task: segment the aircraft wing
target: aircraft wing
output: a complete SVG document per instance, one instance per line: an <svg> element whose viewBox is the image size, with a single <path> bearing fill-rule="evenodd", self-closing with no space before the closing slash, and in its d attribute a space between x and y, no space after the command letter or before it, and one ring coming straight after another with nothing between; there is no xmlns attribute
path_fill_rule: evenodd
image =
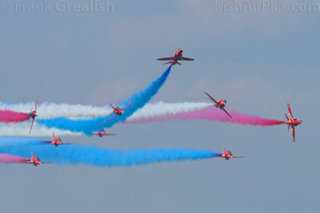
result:
<svg viewBox="0 0 320 213"><path fill-rule="evenodd" d="M51 144L51 141L43 141L45 142L41 142L41 144Z"/></svg>
<svg viewBox="0 0 320 213"><path fill-rule="evenodd" d="M112 116L101 122L104 123L109 120L115 116L117 115L115 114L112 115Z"/></svg>
<svg viewBox="0 0 320 213"><path fill-rule="evenodd" d="M41 164L50 164L53 163L48 161L42 162L41 160Z"/></svg>
<svg viewBox="0 0 320 213"><path fill-rule="evenodd" d="M172 57L165 57L163 58L159 58L156 60L164 61L171 60L175 59Z"/></svg>
<svg viewBox="0 0 320 213"><path fill-rule="evenodd" d="M234 156L231 158L244 158L244 156Z"/></svg>
<svg viewBox="0 0 320 213"><path fill-rule="evenodd" d="M31 159L26 159L26 160L21 163L31 164L35 164L34 163Z"/></svg>
<svg viewBox="0 0 320 213"><path fill-rule="evenodd" d="M129 104L124 108L122 109L124 110L130 106L130 105L134 103L132 102Z"/></svg>
<svg viewBox="0 0 320 213"><path fill-rule="evenodd" d="M22 163L30 164L33 164L33 162L31 161L26 161Z"/></svg>
<svg viewBox="0 0 320 213"><path fill-rule="evenodd" d="M223 108L222 109L232 120L232 116Z"/></svg>
<svg viewBox="0 0 320 213"><path fill-rule="evenodd" d="M213 102L217 104L218 102L211 96L206 92L204 92Z"/></svg>
<svg viewBox="0 0 320 213"><path fill-rule="evenodd" d="M184 57L180 57L179 60L181 60L192 61L196 59Z"/></svg>
<svg viewBox="0 0 320 213"><path fill-rule="evenodd" d="M36 98L35 108L35 112L37 110L38 100L38 95Z"/></svg>
<svg viewBox="0 0 320 213"><path fill-rule="evenodd" d="M109 103L110 106L114 109L116 108L112 105L114 104Z"/></svg>
<svg viewBox="0 0 320 213"><path fill-rule="evenodd" d="M291 108L290 107L289 103L287 103L289 114L292 119L293 121L294 119Z"/></svg>
<svg viewBox="0 0 320 213"><path fill-rule="evenodd" d="M30 136L34 122L35 119L32 119L31 128L30 126L29 134Z"/></svg>
<svg viewBox="0 0 320 213"><path fill-rule="evenodd" d="M63 143L60 145L72 145L72 143Z"/></svg>
<svg viewBox="0 0 320 213"><path fill-rule="evenodd" d="M295 127L292 128L292 134L294 144L295 142Z"/></svg>
<svg viewBox="0 0 320 213"><path fill-rule="evenodd" d="M106 116L107 118L115 112L113 111ZM105 122L107 120L102 121ZM95 132L98 133L98 132L99 131ZM113 107L112 104L111 106ZM110 117L111 118L114 116ZM114 113L114 115L115 115L115 114Z"/></svg>
<svg viewBox="0 0 320 213"><path fill-rule="evenodd" d="M210 157L215 158L221 158L222 157L222 153L217 153L213 155L210 155Z"/></svg>

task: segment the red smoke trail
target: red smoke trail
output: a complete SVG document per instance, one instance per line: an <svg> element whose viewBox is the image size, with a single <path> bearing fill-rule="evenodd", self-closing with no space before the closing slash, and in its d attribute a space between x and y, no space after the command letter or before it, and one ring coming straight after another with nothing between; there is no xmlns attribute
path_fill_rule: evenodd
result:
<svg viewBox="0 0 320 213"><path fill-rule="evenodd" d="M13 155L5 154L0 154L0 163L22 163L26 161L27 159L22 157Z"/></svg>
<svg viewBox="0 0 320 213"><path fill-rule="evenodd" d="M264 126L280 125L286 123L283 121L275 120L262 118L260 117L243 114L239 113L235 111L229 111L233 119L231 119L222 111L216 108L210 107L205 109L186 112L181 112L149 117L134 119L126 121L126 123L143 123L156 121L177 120L185 121L186 120L202 120L215 121L226 122L245 125Z"/></svg>
<svg viewBox="0 0 320 213"><path fill-rule="evenodd" d="M28 113L18 112L7 110L0 110L0 122L4 122L8 123L13 122L20 122L25 121L30 119L30 118Z"/></svg>

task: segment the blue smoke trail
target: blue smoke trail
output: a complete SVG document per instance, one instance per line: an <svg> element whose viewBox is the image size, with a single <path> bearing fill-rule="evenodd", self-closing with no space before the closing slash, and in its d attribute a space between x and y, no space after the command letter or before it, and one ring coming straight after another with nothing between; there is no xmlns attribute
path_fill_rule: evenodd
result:
<svg viewBox="0 0 320 213"><path fill-rule="evenodd" d="M34 145L39 144L44 142L48 142L48 140L41 139L27 138L18 138L4 137L0 137L0 147L3 146L19 146Z"/></svg>
<svg viewBox="0 0 320 213"><path fill-rule="evenodd" d="M119 122L123 122L124 121L135 112L149 102L151 99L158 91L162 86L166 80L171 70L171 66L169 66L165 72L157 79L150 84L146 89L134 95L127 101L121 106L124 107L132 102L132 104L125 110L121 116L115 116L111 119L103 123L101 122L107 118L105 117L100 117L92 119L81 119L73 120L66 118L61 117L53 119L41 119L35 120L40 124L42 124L48 127L55 127L60 129L67 130L74 132L81 132L87 135L91 135L94 131L105 128L111 127L115 124Z"/></svg>
<svg viewBox="0 0 320 213"><path fill-rule="evenodd" d="M6 153L21 156L26 158L30 158L32 150L35 155L40 157L41 161L49 161L56 164L70 164L74 165L81 164L87 164L97 166L109 167L116 166L129 166L156 163L167 161L196 160L210 158L214 156L221 156L221 154L209 151L200 150L172 149L160 149L162 148L148 150L144 149L129 150L129 151L116 150L104 149L92 146L86 146L70 145L55 147L51 145L43 145L32 143L27 143L21 138L21 144L15 143L15 145L9 145L10 137L5 139L0 139L0 153ZM17 141L20 139L12 139Z"/></svg>

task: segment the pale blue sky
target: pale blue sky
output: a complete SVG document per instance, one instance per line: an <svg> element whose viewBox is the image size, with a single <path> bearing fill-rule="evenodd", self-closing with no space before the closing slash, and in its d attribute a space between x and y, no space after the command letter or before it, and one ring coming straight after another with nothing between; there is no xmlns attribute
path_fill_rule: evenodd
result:
<svg viewBox="0 0 320 213"><path fill-rule="evenodd" d="M40 101L91 104L103 104L124 99L147 85L166 69L156 58L170 55L178 48L183 48L185 56L193 57L197 60L174 67L168 80L155 99L165 101L207 101L207 97L202 94L204 90L226 98L230 108L243 112L271 118L283 119L287 100L291 103L294 114L304 122L297 130L297 143L293 144L285 126L263 128L200 121L156 123L139 125L118 125L111 130L117 133L117 137L100 139L94 138L66 138L65 140L83 144L94 144L105 147L119 149L169 147L208 149L219 152L225 144L236 154L248 156L242 160L226 161L217 159L204 161L168 163L127 168L98 168L86 166L45 166L38 168L31 168L24 165L0 165L2 171L0 196L3 212L155 212L291 212L316 212L320 210L319 189L318 131L317 120L319 103L319 43L320 31L318 27L320 12L256 12L218 13L214 11L213 1L144 1L110 1L114 11L105 13L41 12L16 12L13 6L0 11L1 35L0 62L0 101L31 102L38 93Z"/></svg>

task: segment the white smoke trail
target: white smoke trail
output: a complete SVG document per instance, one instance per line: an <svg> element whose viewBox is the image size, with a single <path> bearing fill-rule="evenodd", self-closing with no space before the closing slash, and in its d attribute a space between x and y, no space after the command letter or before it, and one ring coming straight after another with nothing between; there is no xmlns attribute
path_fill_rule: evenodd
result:
<svg viewBox="0 0 320 213"><path fill-rule="evenodd" d="M49 119L59 117L64 117L72 119L79 118L88 118L104 116L109 114L112 110L110 106L95 106L75 104L69 104L61 103L63 104L47 103L42 103L38 105L37 112L39 116L38 119ZM27 113L33 110L35 106L35 103L19 104L5 104L0 102L0 110L5 109L20 112L25 112Z"/></svg>
<svg viewBox="0 0 320 213"><path fill-rule="evenodd" d="M98 106L82 105L78 104L76 105L68 104L40 103L38 107L37 111L39 115L38 119L50 119L52 118L63 117L71 119L86 118L90 118L106 116L113 111L109 106ZM150 117L151 116L158 116L170 113L186 112L196 110L200 110L207 107L211 105L210 103L192 102L171 103L161 102L156 103L148 104L144 107L135 113L130 119ZM0 109L6 109L15 111L20 112L30 112L34 107L34 103L22 104L4 104L0 102Z"/></svg>
<svg viewBox="0 0 320 213"><path fill-rule="evenodd" d="M83 135L80 133L76 133L68 131L44 127L46 126L39 125L35 123L32 130L32 133L29 135L30 124L27 122L23 122L25 123L21 123L13 124L15 123L5 124L0 124L0 136L13 137L13 136L26 137L50 137L52 136L52 132L54 131L56 135L62 136L66 135L71 136L79 136Z"/></svg>
<svg viewBox="0 0 320 213"><path fill-rule="evenodd" d="M156 103L148 104L144 107L131 116L128 120L158 116L169 114L173 114L181 112L188 112L196 110L200 110L208 107L212 105L213 104L208 103L196 102L188 102L174 103L158 102Z"/></svg>
<svg viewBox="0 0 320 213"><path fill-rule="evenodd" d="M71 119L89 118L107 116L111 111L110 107L106 106L98 107L99 106L81 105L61 104L47 103L38 104L38 110L39 117L36 119L50 119L58 117L63 117ZM211 103L191 102L172 103L160 102L148 104L144 107L132 115L128 120L129 121L133 119L146 118L181 112L188 112L196 110L200 110L212 105ZM30 122L21 122L23 123L0 124L0 136L29 136ZM47 137L52 135L53 129L57 135L62 136L68 135L71 136L79 136L83 134L56 129L48 128L44 126L40 125L35 122L31 135L33 137ZM7 109L22 112L27 112L34 107L34 103L26 104L22 104L8 105L0 103L0 109Z"/></svg>

